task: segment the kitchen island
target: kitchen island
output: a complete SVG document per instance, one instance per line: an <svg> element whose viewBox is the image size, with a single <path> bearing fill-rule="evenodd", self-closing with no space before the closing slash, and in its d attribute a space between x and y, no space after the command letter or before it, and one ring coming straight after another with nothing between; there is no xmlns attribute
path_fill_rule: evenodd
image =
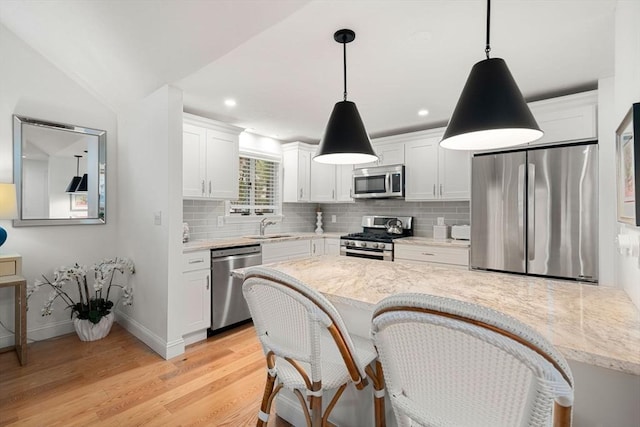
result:
<svg viewBox="0 0 640 427"><path fill-rule="evenodd" d="M371 314L376 303L390 295L407 292L425 293L483 305L510 315L531 326L552 342L568 359L575 377L576 387L576 403L574 407L574 426L621 426L640 425L640 313L623 290L572 282L516 275L482 272L398 262L386 262L339 256L323 256L267 265L290 275L321 292L338 307L351 333L368 338ZM278 413L282 414L290 409L285 395L278 403ZM361 398L355 392L345 400L345 405L352 405ZM353 407L341 412L337 406L334 412L339 419L343 412L358 413ZM242 278L244 271L238 270L232 273ZM349 421L338 420L340 425L350 425Z"/></svg>

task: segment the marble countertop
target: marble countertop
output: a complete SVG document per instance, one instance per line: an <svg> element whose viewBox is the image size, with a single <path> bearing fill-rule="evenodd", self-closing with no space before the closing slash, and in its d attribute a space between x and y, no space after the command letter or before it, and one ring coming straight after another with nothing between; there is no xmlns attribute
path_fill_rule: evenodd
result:
<svg viewBox="0 0 640 427"><path fill-rule="evenodd" d="M309 232L305 233L295 232L293 233L283 232L281 233L267 233L266 236L272 234L286 236L281 237L266 239L251 238L250 236L234 237L221 238L217 239L195 240L187 242L183 244L183 253L187 253L202 250L216 249L243 246L259 244L266 244L285 241L310 239L315 238L338 238L345 233L328 233L318 234Z"/></svg>
<svg viewBox="0 0 640 427"><path fill-rule="evenodd" d="M359 258L334 256L322 256L266 265L296 278L320 291L332 300L370 311L377 302L390 295L406 292L426 293L476 303L506 313L533 327L553 343L569 359L640 376L640 313L623 290L573 282L507 274L460 270L426 264L412 264L401 262L384 262ZM234 276L242 277L243 269L233 271Z"/></svg>
<svg viewBox="0 0 640 427"><path fill-rule="evenodd" d="M457 247L470 248L470 240L443 239L438 239L423 237L411 236L413 237L407 237L401 238L394 240L394 244L421 245L441 246L450 247Z"/></svg>

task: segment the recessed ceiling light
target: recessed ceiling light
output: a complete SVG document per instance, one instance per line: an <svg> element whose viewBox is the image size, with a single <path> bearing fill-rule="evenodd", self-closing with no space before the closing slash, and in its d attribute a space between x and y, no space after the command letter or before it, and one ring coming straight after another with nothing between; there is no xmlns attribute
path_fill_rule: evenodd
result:
<svg viewBox="0 0 640 427"><path fill-rule="evenodd" d="M277 134L273 134L269 137L274 138L279 138L279 135Z"/></svg>
<svg viewBox="0 0 640 427"><path fill-rule="evenodd" d="M231 107L237 106L236 105L236 101L233 99L226 99L224 102L226 106Z"/></svg>
<svg viewBox="0 0 640 427"><path fill-rule="evenodd" d="M430 112L426 109L422 109L418 111L418 115L421 116L427 116L429 113Z"/></svg>
<svg viewBox="0 0 640 427"><path fill-rule="evenodd" d="M246 130L244 131L252 133L256 131L254 130L256 129L249 127L244 129Z"/></svg>

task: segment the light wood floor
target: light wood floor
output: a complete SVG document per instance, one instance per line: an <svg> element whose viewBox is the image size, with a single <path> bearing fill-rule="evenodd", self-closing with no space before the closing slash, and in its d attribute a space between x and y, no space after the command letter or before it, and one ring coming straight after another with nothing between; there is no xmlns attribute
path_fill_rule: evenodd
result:
<svg viewBox="0 0 640 427"><path fill-rule="evenodd" d="M0 353L0 426L136 426L140 425L159 426L246 426L255 425L266 376L264 357L251 323L188 347L182 356L166 361L115 323L109 336L102 340L88 343L82 342L73 334L30 344L28 348L28 365L20 367L15 352ZM290 425L272 415L269 426L284 427Z"/></svg>

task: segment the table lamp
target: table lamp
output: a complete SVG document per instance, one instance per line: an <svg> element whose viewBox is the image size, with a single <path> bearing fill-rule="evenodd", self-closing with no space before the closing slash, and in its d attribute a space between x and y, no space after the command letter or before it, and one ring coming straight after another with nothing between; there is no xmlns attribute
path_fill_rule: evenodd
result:
<svg viewBox="0 0 640 427"><path fill-rule="evenodd" d="M0 220L7 219L14 219L18 217L16 191L15 184L9 183L0 183ZM0 246L2 246L7 238L7 231L0 225Z"/></svg>

